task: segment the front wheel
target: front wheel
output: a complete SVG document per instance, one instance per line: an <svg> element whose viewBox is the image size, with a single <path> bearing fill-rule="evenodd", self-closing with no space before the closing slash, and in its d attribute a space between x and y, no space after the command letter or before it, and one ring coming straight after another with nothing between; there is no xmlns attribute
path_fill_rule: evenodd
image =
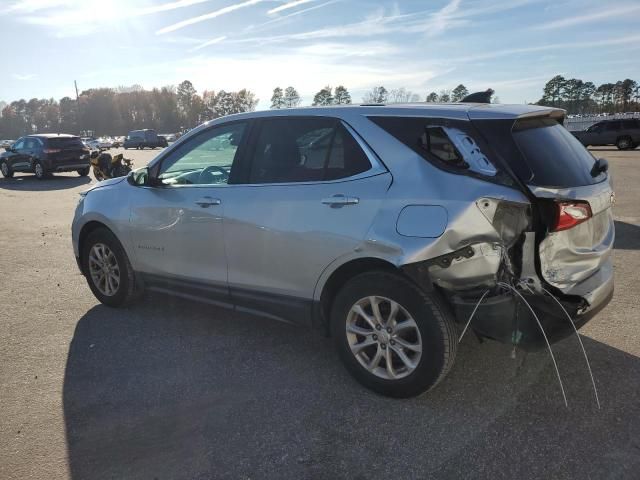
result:
<svg viewBox="0 0 640 480"><path fill-rule="evenodd" d="M11 169L5 159L0 164L0 171L2 174L4 178L12 178L14 174L14 173Z"/></svg>
<svg viewBox="0 0 640 480"><path fill-rule="evenodd" d="M415 396L428 391L444 378L454 363L457 346L454 323L451 315L441 299L434 293L424 292L411 282L400 275L383 272L372 272L360 275L348 282L338 294L334 302L331 315L331 329L341 358L347 369L355 379L368 388L384 395L401 398Z"/></svg>
<svg viewBox="0 0 640 480"><path fill-rule="evenodd" d="M36 161L33 166L33 170L35 175L38 180L42 180L48 177L49 175L46 171L43 165L40 161Z"/></svg>
<svg viewBox="0 0 640 480"><path fill-rule="evenodd" d="M89 166L84 168L80 169L77 170L78 175L82 177L86 176L89 174L90 170Z"/></svg>
<svg viewBox="0 0 640 480"><path fill-rule="evenodd" d="M627 150L632 148L632 142L631 138L627 137L622 137L617 140L616 145L619 150Z"/></svg>
<svg viewBox="0 0 640 480"><path fill-rule="evenodd" d="M100 228L90 233L83 246L82 255L83 270L90 288L95 296L101 303L113 307L120 307L125 306L133 302L142 291L137 285L134 272L124 249L113 233L105 228Z"/></svg>

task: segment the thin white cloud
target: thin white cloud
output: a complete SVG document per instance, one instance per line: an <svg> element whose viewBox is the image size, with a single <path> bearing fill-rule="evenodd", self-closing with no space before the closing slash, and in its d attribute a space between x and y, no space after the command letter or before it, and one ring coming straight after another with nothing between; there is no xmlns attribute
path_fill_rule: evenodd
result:
<svg viewBox="0 0 640 480"><path fill-rule="evenodd" d="M223 41L228 37L225 36L220 36L200 44L190 50L191 52L196 51L215 44L219 43Z"/></svg>
<svg viewBox="0 0 640 480"><path fill-rule="evenodd" d="M35 78L36 76L35 74L31 73L25 74L21 74L16 73L12 74L13 77L14 78L21 81L27 81Z"/></svg>
<svg viewBox="0 0 640 480"><path fill-rule="evenodd" d="M289 9L297 7L297 6L312 2L317 0L293 0L275 8L271 9L266 13L270 15Z"/></svg>
<svg viewBox="0 0 640 480"><path fill-rule="evenodd" d="M448 58L448 61L458 63L484 60L497 58L511 55L559 50L594 48L618 45L632 45L640 41L640 35L630 35L627 36L609 39L608 40L600 39L578 42L562 42L550 44L533 46L529 47L513 48L493 51L491 52L452 58Z"/></svg>
<svg viewBox="0 0 640 480"><path fill-rule="evenodd" d="M636 4L632 5L627 5L616 8L611 8L607 7L600 11L577 16L571 16L562 19L549 22L535 26L534 29L540 30L544 30L568 27L577 25L584 24L611 18L621 17L633 14L640 11L640 4Z"/></svg>
<svg viewBox="0 0 640 480"><path fill-rule="evenodd" d="M216 18L223 15L233 12L240 9L255 5L266 0L247 0L245 1L227 6L206 14L198 16L172 24L157 31L156 34L161 35L204 21Z"/></svg>
<svg viewBox="0 0 640 480"><path fill-rule="evenodd" d="M247 27L243 30L244 32L255 31L260 31L264 30L267 26L278 23L281 23L290 18L304 14L336 3L346 1L344 0L329 0L327 2L294 12L283 16L279 16L273 19L262 23L257 25L251 25Z"/></svg>

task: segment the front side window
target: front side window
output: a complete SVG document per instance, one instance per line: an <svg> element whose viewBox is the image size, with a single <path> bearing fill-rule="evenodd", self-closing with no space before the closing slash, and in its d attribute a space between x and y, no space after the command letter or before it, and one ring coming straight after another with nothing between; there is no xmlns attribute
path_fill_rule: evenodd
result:
<svg viewBox="0 0 640 480"><path fill-rule="evenodd" d="M19 150L24 148L24 138L21 138L17 140L12 146L14 149Z"/></svg>
<svg viewBox="0 0 640 480"><path fill-rule="evenodd" d="M231 173L238 148L243 138L246 128L246 122L239 122L209 129L188 140L173 151L163 161L157 177L160 182L165 185L212 185L227 184Z"/></svg>
<svg viewBox="0 0 640 480"><path fill-rule="evenodd" d="M370 170L371 165L366 155L341 122L335 119L319 117L310 118L288 117L263 120L255 144L250 156L251 163L249 182L253 184L328 181L349 177Z"/></svg>
<svg viewBox="0 0 640 480"><path fill-rule="evenodd" d="M619 121L611 121L606 124L606 129L610 131L615 131L620 129L621 127L621 122Z"/></svg>

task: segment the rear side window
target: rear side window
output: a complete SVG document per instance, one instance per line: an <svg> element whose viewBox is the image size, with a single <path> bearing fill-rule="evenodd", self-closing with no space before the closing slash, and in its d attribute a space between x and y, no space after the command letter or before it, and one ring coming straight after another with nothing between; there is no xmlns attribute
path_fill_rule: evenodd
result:
<svg viewBox="0 0 640 480"><path fill-rule="evenodd" d="M620 130L622 126L622 122L620 121L610 121L605 124L605 129L611 131Z"/></svg>
<svg viewBox="0 0 640 480"><path fill-rule="evenodd" d="M371 165L367 157L355 140L341 123L336 119L317 117L311 118L289 117L266 119L261 122L259 132L250 156L251 164L249 182L255 184L324 181L349 177L369 170Z"/></svg>
<svg viewBox="0 0 640 480"><path fill-rule="evenodd" d="M490 153L488 147L469 122L433 118L415 117L368 117L373 122L398 140L435 165L456 173L469 173L493 177L500 182L506 180L497 170L489 158Z"/></svg>
<svg viewBox="0 0 640 480"><path fill-rule="evenodd" d="M622 125L623 123L623 129L633 129L640 128L640 122L637 120L623 120Z"/></svg>
<svg viewBox="0 0 640 480"><path fill-rule="evenodd" d="M57 138L49 138L46 140L47 146L51 148L62 149L75 149L73 148L81 149L85 147L79 137L59 137Z"/></svg>
<svg viewBox="0 0 640 480"><path fill-rule="evenodd" d="M602 173L595 177L590 174L596 160L577 139L561 125L552 119L528 119L515 122L512 132L515 141L531 174L529 179L522 179L529 183L540 186L565 188L588 185L598 183L606 178L606 174Z"/></svg>

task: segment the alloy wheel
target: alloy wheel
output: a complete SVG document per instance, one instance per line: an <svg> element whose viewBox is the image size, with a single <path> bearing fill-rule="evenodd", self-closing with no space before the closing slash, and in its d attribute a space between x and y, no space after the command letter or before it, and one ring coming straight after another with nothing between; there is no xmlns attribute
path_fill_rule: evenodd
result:
<svg viewBox="0 0 640 480"><path fill-rule="evenodd" d="M2 162L0 165L0 169L3 176L6 177L8 176L9 172L8 166L6 162Z"/></svg>
<svg viewBox="0 0 640 480"><path fill-rule="evenodd" d="M370 296L358 300L351 308L346 319L346 334L348 343L352 353L361 365L371 373L378 377L388 380L396 380L410 375L418 366L422 353L422 339L416 322L404 307L398 303L388 298L379 296Z"/></svg>
<svg viewBox="0 0 640 480"><path fill-rule="evenodd" d="M39 162L37 163L36 163L34 168L34 172L37 178L42 178L44 175L44 170L41 164Z"/></svg>
<svg viewBox="0 0 640 480"><path fill-rule="evenodd" d="M103 294L107 296L112 296L116 294L120 285L120 269L114 253L109 247L101 243L95 243L90 250L88 260L90 276L96 288Z"/></svg>

